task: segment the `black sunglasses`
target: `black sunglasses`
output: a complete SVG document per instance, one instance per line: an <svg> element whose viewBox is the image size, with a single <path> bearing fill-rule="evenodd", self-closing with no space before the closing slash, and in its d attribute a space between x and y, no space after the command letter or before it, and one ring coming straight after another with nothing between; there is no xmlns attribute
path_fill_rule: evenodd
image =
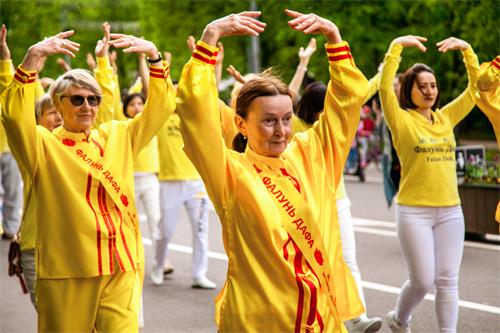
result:
<svg viewBox="0 0 500 333"><path fill-rule="evenodd" d="M100 104L101 100L101 96L97 95L81 96L83 95L63 95L62 94L61 99L65 97L69 97L70 99L71 104L76 107L80 106L84 103L85 99L86 99L89 105L92 106L97 106Z"/></svg>

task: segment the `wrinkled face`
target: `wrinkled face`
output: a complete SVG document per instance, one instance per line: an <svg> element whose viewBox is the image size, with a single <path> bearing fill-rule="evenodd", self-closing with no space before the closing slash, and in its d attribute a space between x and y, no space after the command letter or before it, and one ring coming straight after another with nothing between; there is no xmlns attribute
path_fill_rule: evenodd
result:
<svg viewBox="0 0 500 333"><path fill-rule="evenodd" d="M133 118L144 110L144 104L142 99L138 96L131 100L127 106L126 110L126 114L130 117Z"/></svg>
<svg viewBox="0 0 500 333"><path fill-rule="evenodd" d="M64 128L71 132L86 132L90 130L93 123L94 123L98 109L100 100L100 96L96 96L93 92L85 88L71 86L61 97L61 102L58 108L62 115ZM82 97L86 97L82 101ZM98 102L96 105L96 98ZM81 105L77 105L81 102Z"/></svg>
<svg viewBox="0 0 500 333"><path fill-rule="evenodd" d="M420 72L417 76L413 84L411 92L411 98L412 102L417 106L417 110L427 110L431 109L435 102L438 94L438 90L436 81L435 77L432 73L428 72Z"/></svg>
<svg viewBox="0 0 500 333"><path fill-rule="evenodd" d="M63 124L63 120L61 115L59 111L57 111L55 107L51 107L43 112L39 119L39 125L43 126L49 130L50 131L52 131Z"/></svg>
<svg viewBox="0 0 500 333"><path fill-rule="evenodd" d="M291 120L293 112L293 107L291 98L287 95L277 95L273 96L263 96L255 98L251 103L248 110L247 119L237 118L237 125L240 131L248 140L248 144L253 151L260 155L268 157L279 157L287 146L291 136Z"/></svg>

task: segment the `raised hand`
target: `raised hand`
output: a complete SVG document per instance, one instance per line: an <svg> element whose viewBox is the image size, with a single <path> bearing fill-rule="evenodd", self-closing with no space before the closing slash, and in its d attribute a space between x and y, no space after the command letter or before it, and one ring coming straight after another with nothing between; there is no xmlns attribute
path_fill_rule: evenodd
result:
<svg viewBox="0 0 500 333"><path fill-rule="evenodd" d="M215 46L219 38L229 36L246 35L255 36L264 31L266 24L255 19L261 15L261 11L246 11L236 14L231 14L216 20L208 24L205 28L201 40L207 44Z"/></svg>
<svg viewBox="0 0 500 333"><path fill-rule="evenodd" d="M0 59L3 60L9 60L11 59L11 55L10 50L7 43L7 30L4 24L2 24L0 32Z"/></svg>
<svg viewBox="0 0 500 333"><path fill-rule="evenodd" d="M54 36L46 38L30 47L23 61L22 67L26 70L30 71L32 70L36 70L41 57L45 57L57 54L63 54L74 58L77 51L78 53L80 44L67 39L74 34L74 30L61 32Z"/></svg>
<svg viewBox="0 0 500 333"><path fill-rule="evenodd" d="M443 52L443 53L452 50L460 50L464 51L471 46L465 41L454 37L450 37L446 39L435 44L438 48L438 51Z"/></svg>
<svg viewBox="0 0 500 333"><path fill-rule="evenodd" d="M164 51L163 53L164 59L168 65L169 66L171 66L172 58L172 53L168 51Z"/></svg>
<svg viewBox="0 0 500 333"><path fill-rule="evenodd" d="M96 57L103 57L107 55L108 55L109 47L111 25L107 22L102 23L103 34L103 38L100 40L98 40L95 50L95 53Z"/></svg>
<svg viewBox="0 0 500 333"><path fill-rule="evenodd" d="M72 69L70 65L62 58L57 58L56 61L56 63L60 66L64 73Z"/></svg>
<svg viewBox="0 0 500 333"><path fill-rule="evenodd" d="M309 59L316 50L316 40L315 38L311 38L306 48L300 47L298 55L299 55L300 62L301 61L308 61Z"/></svg>
<svg viewBox="0 0 500 333"><path fill-rule="evenodd" d="M187 38L186 42L188 47L191 52L194 52L196 45L196 40L194 36L191 35Z"/></svg>
<svg viewBox="0 0 500 333"><path fill-rule="evenodd" d="M124 48L123 53L145 53L149 58L153 59L157 59L159 54L155 44L147 40L130 35L121 34L117 33L111 33L110 36L111 40L109 44L117 48Z"/></svg>
<svg viewBox="0 0 500 333"><path fill-rule="evenodd" d="M91 71L94 71L97 65L95 60L92 54L93 53L87 52L86 55L86 61L87 65Z"/></svg>
<svg viewBox="0 0 500 333"><path fill-rule="evenodd" d="M247 81L241 74L233 65L229 65L226 69L226 70L234 79L242 84L245 84Z"/></svg>
<svg viewBox="0 0 500 333"><path fill-rule="evenodd" d="M304 14L296 11L285 9L285 13L293 19L288 22L288 24L291 28L295 30L304 32L306 34L321 34L326 37L329 43L340 43L342 40L338 27L334 23L315 14Z"/></svg>
<svg viewBox="0 0 500 333"><path fill-rule="evenodd" d="M402 36L397 38L393 40L393 43L402 45L404 47L416 47L422 51L423 52L424 52L428 49L422 43L427 41L427 38L421 36L407 35L406 36Z"/></svg>

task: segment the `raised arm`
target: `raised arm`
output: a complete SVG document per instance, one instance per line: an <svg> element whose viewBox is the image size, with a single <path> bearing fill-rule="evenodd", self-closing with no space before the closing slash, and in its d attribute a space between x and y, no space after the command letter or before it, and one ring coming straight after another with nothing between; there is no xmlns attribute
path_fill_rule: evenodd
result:
<svg viewBox="0 0 500 333"><path fill-rule="evenodd" d="M243 12L238 14L232 14L212 22L206 26L201 39L197 44L192 56L183 69L178 89L178 100L177 111L181 119L181 132L184 142L184 150L199 172L207 188L208 193L214 203L224 202L227 194L223 175L226 171L227 153L224 143L220 121L217 86L215 76L215 60L217 49L216 45L220 37L238 35L257 35L264 30L265 24L256 20L261 12Z"/></svg>
<svg viewBox="0 0 500 333"><path fill-rule="evenodd" d="M325 103L325 110L313 127L314 131L318 137L322 147L322 153L326 161L329 174L335 178L329 179L336 187L341 178L342 172L359 120L361 107L367 92L367 80L361 72L355 65L348 44L342 40L339 30L335 24L314 14L304 14L287 10L286 13L294 19L289 22L290 27L307 34L311 33L322 34L327 40L326 48L330 64L329 68L330 76Z"/></svg>
<svg viewBox="0 0 500 333"><path fill-rule="evenodd" d="M488 63L482 63L480 75L477 85L479 91L476 95L477 100L477 104L480 109L488 118L493 126L496 135L497 143L500 148L500 54L492 61Z"/></svg>
<svg viewBox="0 0 500 333"><path fill-rule="evenodd" d="M7 43L7 29L3 23L0 30L0 94L7 88L12 81L14 74L10 50Z"/></svg>
<svg viewBox="0 0 500 333"><path fill-rule="evenodd" d="M144 111L132 119L127 124L132 142L132 151L135 156L144 148L163 125L168 118L175 110L175 91L169 75L169 68L164 66L159 55L157 48L152 42L133 36L121 34L111 34L110 36L113 40L110 42L114 47L123 48L125 53L144 53L151 59L157 59L159 60L150 64L150 81L148 97L145 106Z"/></svg>
<svg viewBox="0 0 500 333"><path fill-rule="evenodd" d="M293 94L295 100L298 100L300 95L300 88L302 84L304 78L307 71L307 67L311 56L316 50L316 38L311 38L306 48L300 47L298 55L299 57L299 64L297 67L293 77L289 84L289 89Z"/></svg>
<svg viewBox="0 0 500 333"><path fill-rule="evenodd" d="M108 22L104 22L102 25L103 31L103 38L98 41L95 49L96 61L96 66L94 72L96 80L101 88L102 92L102 99L96 118L94 126L97 128L104 123L114 119L114 109L115 105L114 94L114 71L111 65L109 57L110 26Z"/></svg>
<svg viewBox="0 0 500 333"><path fill-rule="evenodd" d="M9 146L17 161L22 171L28 176L33 178L36 172L41 146L40 138L37 133L34 108L35 100L35 85L36 69L41 58L56 54L65 54L74 57L74 52L79 50L79 44L66 39L72 35L74 31L66 31L45 39L30 47L22 63L17 70L13 81L5 92L5 103L2 115L2 122L5 128L9 142Z"/></svg>
<svg viewBox="0 0 500 333"><path fill-rule="evenodd" d="M401 58L400 57L404 47L415 47L424 52L426 51L426 47L422 44L427 40L425 37L408 35L399 37L393 40L385 57L382 65L382 69L380 81L379 91L382 109L384 113L384 118L391 132L395 133L398 129L400 120L407 115L399 106L398 99L393 87L393 83L398 69Z"/></svg>
<svg viewBox="0 0 500 333"><path fill-rule="evenodd" d="M454 126L464 118L473 108L475 104L475 94L477 91L476 84L479 77L479 65L478 60L471 46L465 41L454 37L450 37L436 44L440 52L445 52L455 50L460 50L462 53L468 76L468 84L465 90L456 98L441 109L443 113L447 115L453 126Z"/></svg>

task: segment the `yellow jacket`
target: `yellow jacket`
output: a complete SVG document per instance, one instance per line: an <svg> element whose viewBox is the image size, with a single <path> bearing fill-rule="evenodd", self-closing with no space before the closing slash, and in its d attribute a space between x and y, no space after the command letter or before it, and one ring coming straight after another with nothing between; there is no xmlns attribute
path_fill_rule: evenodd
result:
<svg viewBox="0 0 500 333"><path fill-rule="evenodd" d="M399 107L398 101L392 85L399 65L402 45L392 43L385 57L381 77L380 90L381 104L384 111L384 118L392 134L393 142L401 163L401 179L397 202L402 205L421 206L451 206L460 204L457 184L455 154L456 141L453 132L455 125L465 117L473 108L475 104L475 85L477 81L478 65L477 57L471 47L462 52L469 78L469 83L465 91L458 98L432 113L434 124L428 123L426 118L414 110L407 111Z"/></svg>
<svg viewBox="0 0 500 333"><path fill-rule="evenodd" d="M14 80L5 93L5 108L1 118L11 143L12 152L18 163L25 182L33 184L33 194L36 205L36 216L43 217L44 223L39 223L36 239L37 278L70 278L106 275L114 273L113 256L117 257L121 271L143 270L143 251L133 193L132 159L151 139L175 108L175 93L166 69L151 67L151 96L142 115L129 122L108 122L92 130L88 138L82 133L71 133L61 127L51 132L35 124L34 107L34 85L30 82L35 73L18 69Z"/></svg>
<svg viewBox="0 0 500 333"><path fill-rule="evenodd" d="M334 277L335 293L354 284L352 277L342 258L335 197L335 190L342 174L342 169L358 124L361 105L367 89L367 80L354 64L346 42L339 45L328 45L331 77L324 112L319 121L309 131L295 135L281 158L269 158L258 155L249 149L241 154L226 148L224 144L219 120L217 91L213 66L215 47L199 42L192 59L184 66L179 86L177 111L181 118L181 132L184 139L186 153L199 171L222 223L224 247L229 259L227 279L216 305L216 321L221 332L232 331L263 332L306 332L341 332L345 330L340 317L329 312L326 291L320 287L319 281L295 243L283 228L280 210L256 171L255 164L264 165L277 177L286 177L297 189L301 198L310 208L327 250ZM351 312L350 317L360 314L363 310L355 289L349 289L348 297L337 298L337 306Z"/></svg>
<svg viewBox="0 0 500 333"><path fill-rule="evenodd" d="M480 77L478 81L478 92L476 96L476 101L478 106L481 110L488 118L493 126L496 135L497 143L500 148L500 56L498 56L491 62L482 64L481 67Z"/></svg>

